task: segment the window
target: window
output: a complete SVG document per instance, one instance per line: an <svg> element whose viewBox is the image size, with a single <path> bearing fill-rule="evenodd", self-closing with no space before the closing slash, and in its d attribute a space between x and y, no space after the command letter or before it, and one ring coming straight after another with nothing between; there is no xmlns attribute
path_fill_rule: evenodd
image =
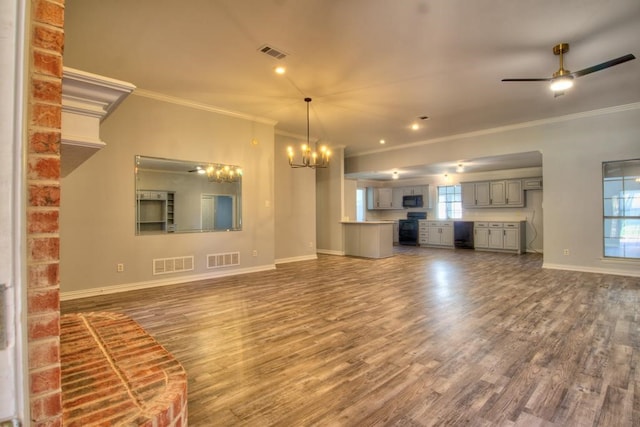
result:
<svg viewBox="0 0 640 427"><path fill-rule="evenodd" d="M603 163L603 217L604 257L610 257L640 259L640 159Z"/></svg>
<svg viewBox="0 0 640 427"><path fill-rule="evenodd" d="M437 217L441 219L454 219L462 217L462 210L461 187L460 185L452 185L448 186L438 186L438 203L437 208L438 210Z"/></svg>
<svg viewBox="0 0 640 427"><path fill-rule="evenodd" d="M365 189L359 187L356 191L356 221L365 221Z"/></svg>

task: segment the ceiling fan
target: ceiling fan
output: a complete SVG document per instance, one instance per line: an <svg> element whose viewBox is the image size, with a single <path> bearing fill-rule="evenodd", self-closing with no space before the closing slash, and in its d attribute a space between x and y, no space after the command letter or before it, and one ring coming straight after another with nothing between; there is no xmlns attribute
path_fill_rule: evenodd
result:
<svg viewBox="0 0 640 427"><path fill-rule="evenodd" d="M546 78L510 78L502 79L502 82L529 82L546 81L551 82L550 88L554 93L555 97L563 95L565 90L573 86L573 79L579 77L595 72L600 71L613 66L635 59L634 54L629 54L574 72L564 69L563 59L563 55L569 51L569 43L561 43L553 47L553 54L559 56L559 69L553 73L552 77Z"/></svg>

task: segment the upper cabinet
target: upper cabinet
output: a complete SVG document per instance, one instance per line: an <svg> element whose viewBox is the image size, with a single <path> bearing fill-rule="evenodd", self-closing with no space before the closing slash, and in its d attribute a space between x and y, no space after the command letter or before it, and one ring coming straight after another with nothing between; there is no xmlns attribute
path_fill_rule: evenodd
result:
<svg viewBox="0 0 640 427"><path fill-rule="evenodd" d="M431 208L432 198L430 194L430 185L423 185L421 186L384 187L367 187L367 209L371 210L386 209L403 209L403 205L402 200L404 196L423 195L423 209Z"/></svg>
<svg viewBox="0 0 640 427"><path fill-rule="evenodd" d="M401 204L398 208L393 206L393 189L384 187L367 187L367 206L369 210L380 209L401 209Z"/></svg>
<svg viewBox="0 0 640 427"><path fill-rule="evenodd" d="M462 197L463 208L502 207L523 207L525 200L522 179L512 179L508 180L503 180L476 182L461 183Z"/></svg>

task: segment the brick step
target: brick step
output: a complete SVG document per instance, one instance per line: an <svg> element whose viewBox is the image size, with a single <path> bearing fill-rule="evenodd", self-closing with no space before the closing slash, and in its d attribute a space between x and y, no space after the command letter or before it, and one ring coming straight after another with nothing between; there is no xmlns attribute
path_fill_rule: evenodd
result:
<svg viewBox="0 0 640 427"><path fill-rule="evenodd" d="M117 425L134 425L152 427L179 427L187 425L187 376L181 364L138 324L130 318L118 313L96 312L69 314L61 316L61 332L60 339L63 421L64 426Z"/></svg>

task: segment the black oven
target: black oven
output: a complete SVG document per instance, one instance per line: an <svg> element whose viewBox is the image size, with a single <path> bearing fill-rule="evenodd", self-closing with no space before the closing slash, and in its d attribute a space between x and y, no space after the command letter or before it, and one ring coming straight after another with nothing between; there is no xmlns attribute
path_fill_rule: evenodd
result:
<svg viewBox="0 0 640 427"><path fill-rule="evenodd" d="M399 220L399 238L398 243L401 245L410 245L417 246L418 242L418 234L419 224L418 220L422 219L426 219L427 215L426 212L407 212L407 219L403 219Z"/></svg>

